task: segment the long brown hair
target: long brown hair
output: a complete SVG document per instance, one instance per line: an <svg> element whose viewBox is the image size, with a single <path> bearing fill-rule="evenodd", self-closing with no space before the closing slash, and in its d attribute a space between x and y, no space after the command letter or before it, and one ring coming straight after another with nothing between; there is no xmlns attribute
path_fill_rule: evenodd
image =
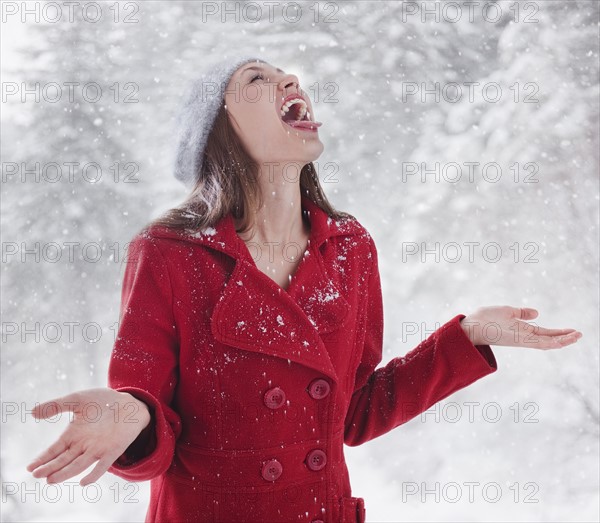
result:
<svg viewBox="0 0 600 523"><path fill-rule="evenodd" d="M169 210L143 228L145 229L157 224L179 230L198 230L212 226L222 217L232 212L235 219L240 221L241 227L237 232L247 232L252 225L254 211L262 207L263 201L258 180L259 168L247 153L231 124L223 101L216 117L215 123L207 140L200 175L197 182L189 196L178 206ZM321 186L314 164L310 162L301 169L299 179L301 193L306 196L334 219L355 218L351 214L336 210L327 199Z"/></svg>

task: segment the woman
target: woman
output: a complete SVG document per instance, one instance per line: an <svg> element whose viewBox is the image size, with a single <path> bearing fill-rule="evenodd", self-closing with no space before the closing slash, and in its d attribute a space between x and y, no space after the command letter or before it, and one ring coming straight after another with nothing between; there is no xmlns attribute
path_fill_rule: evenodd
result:
<svg viewBox="0 0 600 523"><path fill-rule="evenodd" d="M49 482L62 482L99 462L80 484L91 484L107 471L130 481L151 480L151 500L145 521L364 522L364 499L352 495L342 444L356 446L386 433L453 393L498 369L490 344L558 349L576 341L582 335L572 329L546 329L526 324L538 311L505 306L480 308L471 315L457 314L409 353L376 370L382 358L383 311L376 245L366 229L351 215L335 211L325 197L312 163L323 151L310 101L301 89L297 78L259 59L246 57L220 64L194 84L182 111L175 176L194 189L185 203L137 233L129 248L122 295L121 323L109 366L109 388L80 391L41 405L33 411L38 418L73 410L74 420L59 439L27 468L36 477L46 477ZM100 421L86 421L85 407L90 402L102 409Z"/></svg>

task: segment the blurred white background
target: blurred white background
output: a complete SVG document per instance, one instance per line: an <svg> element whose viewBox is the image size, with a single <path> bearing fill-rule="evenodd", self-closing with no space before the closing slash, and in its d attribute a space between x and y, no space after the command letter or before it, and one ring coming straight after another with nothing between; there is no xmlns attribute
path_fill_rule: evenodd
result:
<svg viewBox="0 0 600 523"><path fill-rule="evenodd" d="M464 2L281 2L270 13L265 2L83 2L71 12L62 2L2 2L2 389L2 517L4 521L144 521L150 483L129 484L107 473L94 488L81 489L77 482L86 472L54 488L34 479L24 467L62 433L69 419L37 422L26 412L36 404L81 389L104 386L119 311L123 248L141 226L186 197L185 189L172 177L173 119L187 81L208 65L234 53L259 54L272 64L296 75L313 102L325 151L316 163L324 189L336 207L354 214L374 237L378 247L385 308L384 362L404 354L453 316L488 304L537 307L539 326L578 329L585 335L576 345L552 351L493 346L499 370L441 402L428 413L361 447L345 448L354 496L365 497L368 522L431 521L599 521L598 345L599 4L595 1L481 1L470 7Z"/></svg>

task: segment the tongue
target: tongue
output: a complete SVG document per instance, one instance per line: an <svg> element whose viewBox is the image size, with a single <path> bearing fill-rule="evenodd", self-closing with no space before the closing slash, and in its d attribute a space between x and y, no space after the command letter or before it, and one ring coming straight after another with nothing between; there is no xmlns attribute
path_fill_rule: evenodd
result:
<svg viewBox="0 0 600 523"><path fill-rule="evenodd" d="M294 128L311 129L315 129L321 126L323 124L320 122L315 122L303 120L297 121L299 120L292 120L290 121L286 121L284 122Z"/></svg>

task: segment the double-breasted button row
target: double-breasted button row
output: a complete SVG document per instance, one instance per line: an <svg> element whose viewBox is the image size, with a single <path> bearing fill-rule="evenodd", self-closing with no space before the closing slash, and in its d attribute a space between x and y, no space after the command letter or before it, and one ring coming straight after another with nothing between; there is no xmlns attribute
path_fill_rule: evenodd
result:
<svg viewBox="0 0 600 523"><path fill-rule="evenodd" d="M319 471L325 467L327 462L327 457L325 452L320 449L312 449L307 455L305 459L306 466L313 471ZM275 481L282 475L283 467L281 463L276 459L270 459L263 464L261 473L263 478L267 481Z"/></svg>
<svg viewBox="0 0 600 523"><path fill-rule="evenodd" d="M263 400L266 406L271 409L277 409L284 405L286 401L286 396L284 391L279 387L274 387L265 392ZM318 400L327 397L330 392L330 386L327 380L319 378L314 380L309 384L308 391L311 397Z"/></svg>

